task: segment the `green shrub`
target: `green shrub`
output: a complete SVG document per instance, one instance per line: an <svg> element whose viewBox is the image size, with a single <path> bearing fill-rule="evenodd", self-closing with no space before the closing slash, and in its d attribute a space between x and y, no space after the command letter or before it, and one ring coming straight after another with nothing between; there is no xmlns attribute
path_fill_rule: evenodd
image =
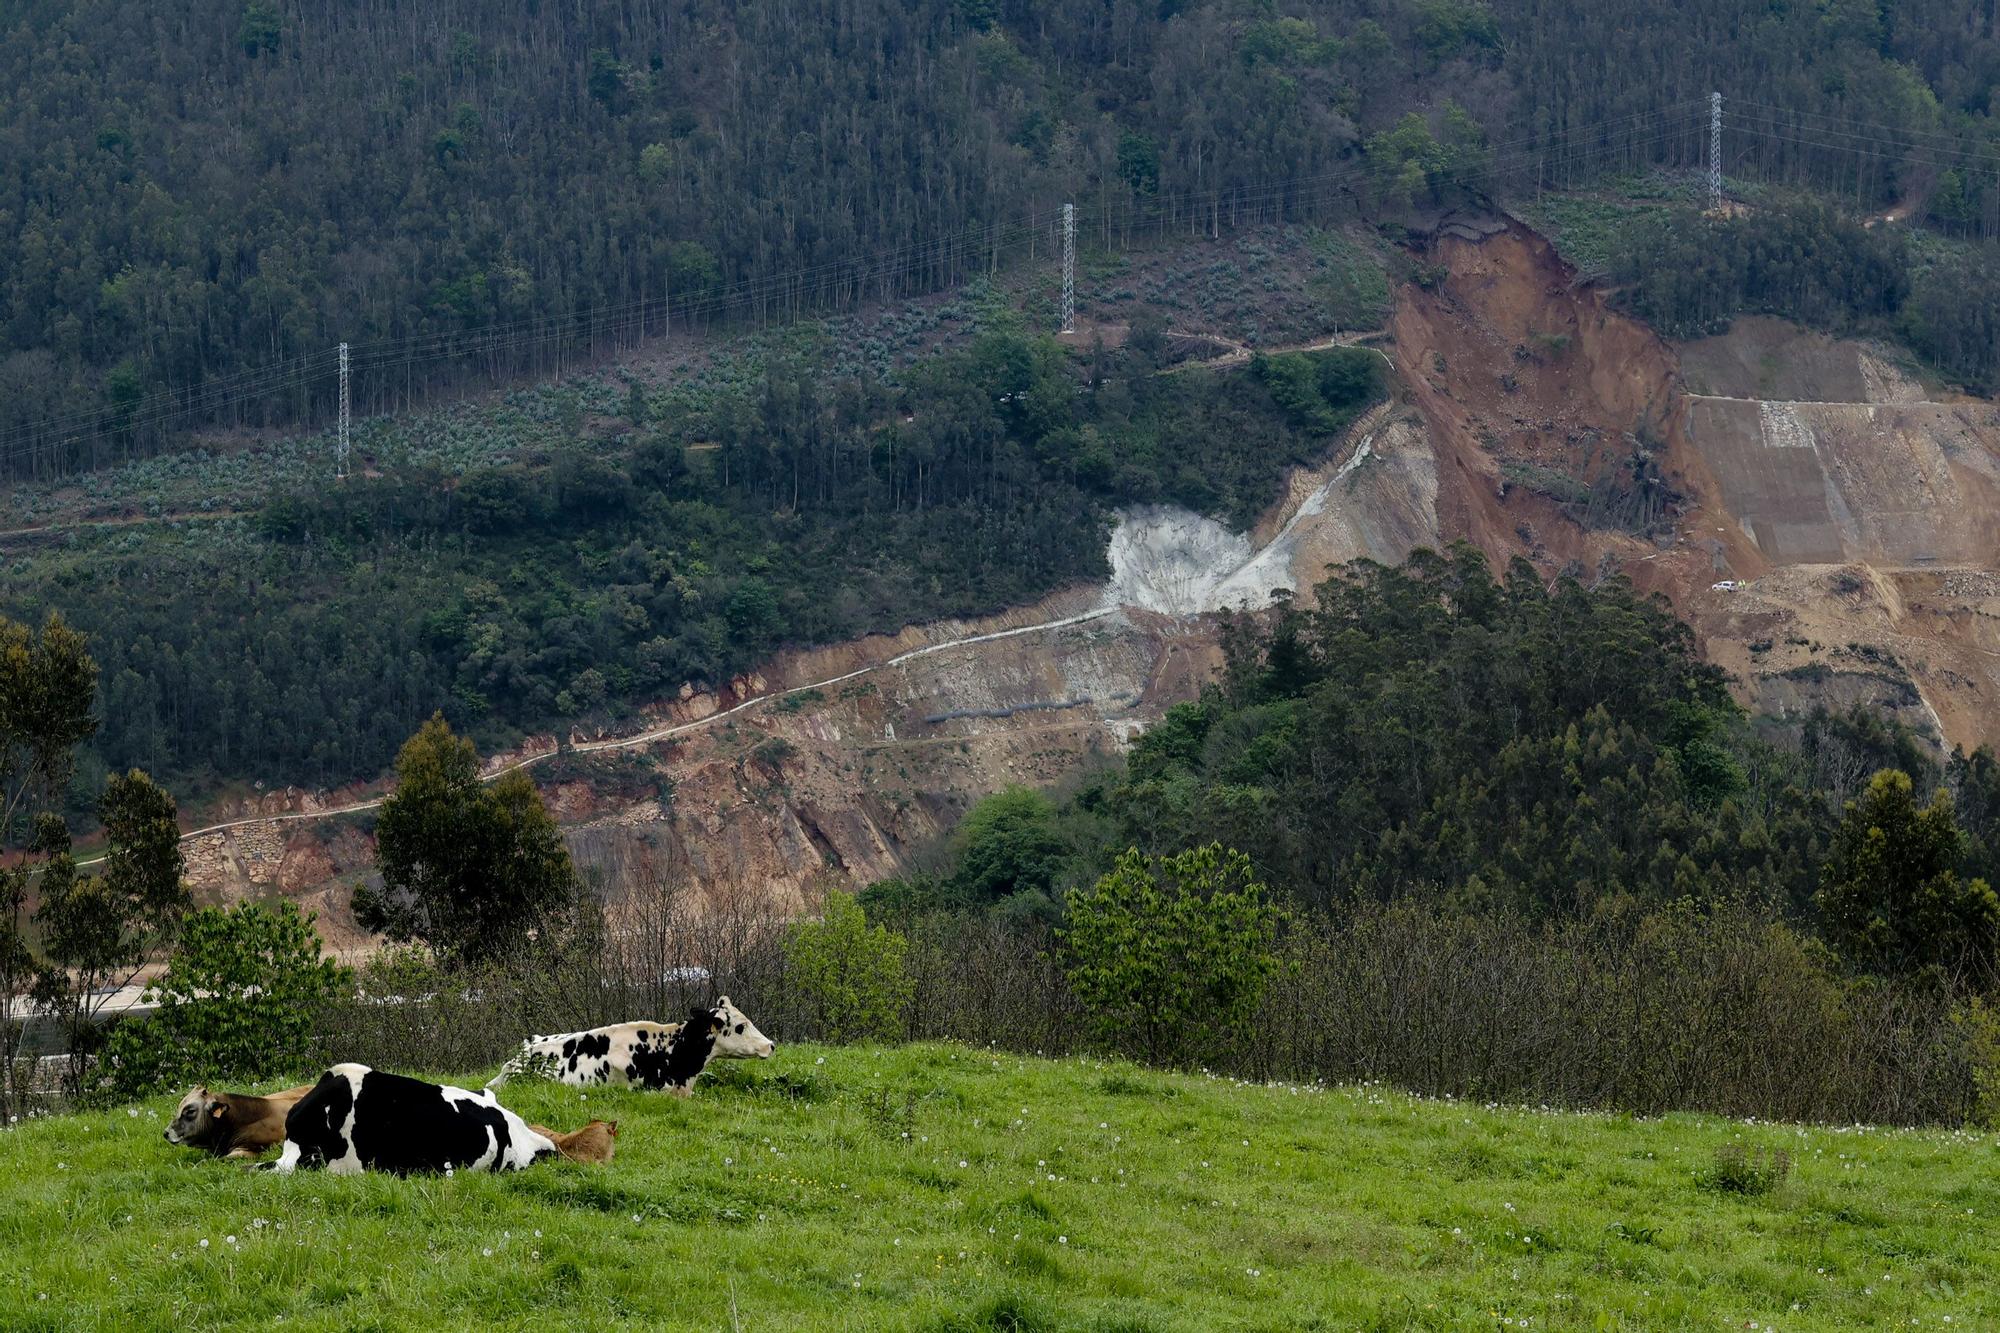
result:
<svg viewBox="0 0 2000 1333"><path fill-rule="evenodd" d="M1176 1064L1207 1058L1223 1048L1256 1009L1268 980L1279 970L1273 947L1281 914L1241 853L1213 844L1176 855L1150 858L1130 848L1093 887L1070 894L1067 927L1060 934L1070 956L1069 978L1101 1038L1154 1062Z"/></svg>
<svg viewBox="0 0 2000 1333"><path fill-rule="evenodd" d="M908 945L905 936L882 925L871 927L853 894L836 890L827 893L822 920L794 922L786 932L784 951L788 978L818 1037L833 1043L900 1036L913 988L905 966Z"/></svg>
<svg viewBox="0 0 2000 1333"><path fill-rule="evenodd" d="M320 941L310 921L288 902L269 906L252 903L228 911L205 907L189 917L167 971L146 994L159 1008L150 1019L121 1023L111 1034L107 1050L111 1093L119 1097L139 1096L199 1079L251 1080L305 1068L309 1041L323 1009L352 986L352 971L320 956Z"/></svg>
<svg viewBox="0 0 2000 1333"><path fill-rule="evenodd" d="M1070 851L1057 826L1057 809L1045 795L1016 785L980 800L963 818L952 836L959 866L951 884L965 903L983 906L1024 893L1046 895L1054 890Z"/></svg>
<svg viewBox="0 0 2000 1333"><path fill-rule="evenodd" d="M2000 1009L1986 999L1974 996L1954 1017L1969 1060L1974 1091L1973 1102L1968 1118L1973 1123L1989 1129L2000 1129Z"/></svg>
<svg viewBox="0 0 2000 1333"><path fill-rule="evenodd" d="M1712 1168L1701 1177L1701 1186L1714 1191L1752 1196L1768 1194L1782 1184L1791 1169L1791 1157L1783 1148L1751 1146L1733 1142L1716 1148Z"/></svg>

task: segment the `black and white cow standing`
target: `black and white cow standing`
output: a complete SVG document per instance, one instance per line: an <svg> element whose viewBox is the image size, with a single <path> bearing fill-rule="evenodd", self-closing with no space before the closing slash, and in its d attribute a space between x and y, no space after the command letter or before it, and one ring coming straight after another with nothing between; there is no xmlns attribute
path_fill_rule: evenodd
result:
<svg viewBox="0 0 2000 1333"><path fill-rule="evenodd" d="M266 1168L288 1173L300 1167L323 1168L333 1174L356 1174L368 1169L396 1173L522 1169L539 1158L559 1154L555 1144L498 1103L494 1093L434 1084L348 1062L331 1067L287 1115L285 1148L280 1158Z"/></svg>
<svg viewBox="0 0 2000 1333"><path fill-rule="evenodd" d="M771 1057L776 1046L724 995L713 1007L697 1007L685 1023L628 1022L577 1032L533 1037L523 1042L521 1049L485 1087L490 1091L516 1075L541 1075L572 1086L628 1085L685 1096L712 1058L762 1059Z"/></svg>

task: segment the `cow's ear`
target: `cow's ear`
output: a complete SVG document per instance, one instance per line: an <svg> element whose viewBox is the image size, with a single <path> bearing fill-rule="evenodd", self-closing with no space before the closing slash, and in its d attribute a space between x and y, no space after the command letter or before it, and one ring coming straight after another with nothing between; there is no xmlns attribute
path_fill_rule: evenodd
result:
<svg viewBox="0 0 2000 1333"><path fill-rule="evenodd" d="M706 1031L714 1027L719 1021L712 1009L701 1006L696 1006L690 1012L689 1022L696 1031Z"/></svg>
<svg viewBox="0 0 2000 1333"><path fill-rule="evenodd" d="M719 997L716 1007L725 1009L731 1007L731 1002L727 994Z"/></svg>
<svg viewBox="0 0 2000 1333"><path fill-rule="evenodd" d="M609 1135L615 1139L618 1135L618 1122L614 1120L607 1122L607 1127Z"/></svg>
<svg viewBox="0 0 2000 1333"><path fill-rule="evenodd" d="M227 1103L221 1102L216 1102L211 1106L210 1111L211 1116L217 1119L221 1119L225 1117L228 1109Z"/></svg>

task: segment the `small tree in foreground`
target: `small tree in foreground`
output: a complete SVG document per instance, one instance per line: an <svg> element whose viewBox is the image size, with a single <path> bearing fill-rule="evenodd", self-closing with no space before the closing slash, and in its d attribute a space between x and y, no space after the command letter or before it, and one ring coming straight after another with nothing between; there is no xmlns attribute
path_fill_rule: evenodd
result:
<svg viewBox="0 0 2000 1333"><path fill-rule="evenodd" d="M812 1017L818 1037L831 1043L900 1036L914 986L906 970L907 939L884 926L869 927L864 912L852 893L833 889L827 893L821 921L797 921L788 926L784 947L788 981Z"/></svg>
<svg viewBox="0 0 2000 1333"><path fill-rule="evenodd" d="M198 1079L254 1079L303 1069L317 1019L326 1006L353 988L353 971L321 956L321 942L310 921L289 902L268 906L251 902L231 910L205 908L189 916L167 971L147 992L159 1008L150 1020L125 1022L113 1030L107 1048L112 1090L119 1096L139 1096Z"/></svg>
<svg viewBox="0 0 2000 1333"><path fill-rule="evenodd" d="M1069 955L1068 976L1102 1038L1159 1064L1186 1064L1212 1054L1236 1034L1253 1013L1278 965L1273 951L1282 911L1270 902L1246 855L1214 844L1169 857L1148 857L1131 848L1097 884L1069 895L1067 926L1058 933Z"/></svg>
<svg viewBox="0 0 2000 1333"><path fill-rule="evenodd" d="M84 1070L99 1038L96 1020L112 994L133 980L154 952L171 941L192 901L183 876L176 805L171 795L139 770L109 779L98 807L108 846L100 872L94 877L81 875L71 854L67 831L54 814L41 817L36 849L45 855L41 905L33 918L42 931L43 960L35 986L34 997L48 1007L63 1028L71 1051L70 1093L86 1092Z"/></svg>
<svg viewBox="0 0 2000 1333"><path fill-rule="evenodd" d="M419 942L451 963L478 963L497 959L560 922L577 890L577 878L561 832L526 773L516 769L488 785L481 782L479 758L470 740L454 735L440 713L424 724L398 754L396 791L383 803L377 823L377 862L383 884L357 891L353 904L359 923L398 942Z"/></svg>
<svg viewBox="0 0 2000 1333"><path fill-rule="evenodd" d="M19 1048L25 1014L23 1003L32 987L38 966L26 930L30 887L42 856L50 850L67 855L67 831L53 813L74 772L74 748L97 729L93 711L97 666L87 653L84 637L52 614L39 632L0 616L0 850L22 850L25 856L0 870L0 1114L13 1114L21 1098Z"/></svg>

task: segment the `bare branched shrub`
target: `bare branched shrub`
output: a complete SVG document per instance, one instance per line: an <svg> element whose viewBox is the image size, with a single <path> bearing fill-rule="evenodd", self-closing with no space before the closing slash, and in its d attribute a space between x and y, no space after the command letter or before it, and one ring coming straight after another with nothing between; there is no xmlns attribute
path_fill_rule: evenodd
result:
<svg viewBox="0 0 2000 1333"><path fill-rule="evenodd" d="M1949 985L1852 982L1815 943L1753 911L1732 909L1609 912L1596 919L1549 922L1407 902L1293 919L1279 944L1282 961L1254 1018L1214 1067L1243 1077L1336 1080L1377 1079L1424 1094L1656 1114L1680 1109L1793 1121L1962 1124L1978 1113L1981 1024L1967 1022L1968 1000ZM780 1043L826 1038L786 973L783 914L758 893L703 893L673 851L602 858L590 880L597 895L564 940L477 972L445 973L416 955L389 954L362 973L363 997L329 1015L319 1048L326 1061L351 1058L400 1070L464 1073L497 1065L526 1036L639 1017L670 1021L726 993ZM1065 978L1047 926L975 913L935 913L892 921L907 938L905 1035L1058 1056L1089 1047L1087 1017Z"/></svg>
<svg viewBox="0 0 2000 1333"><path fill-rule="evenodd" d="M1779 924L1733 909L1609 915L1599 920L1538 923L1504 915L1463 915L1414 904L1356 907L1345 918L1303 921L1286 944L1294 968L1272 984L1258 1029L1262 1040L1240 1054L1249 1073L1335 1079L1378 1078L1419 1092L1652 1113L1684 1109L1792 1120L1961 1123L1972 1109L1974 1092L1968 1047L1948 992L1913 984L1856 983L1843 978L1817 946Z"/></svg>
<svg viewBox="0 0 2000 1333"><path fill-rule="evenodd" d="M1084 1015L1057 960L1052 932L1040 922L1010 923L986 914L934 914L912 920L905 928L910 941L907 965L915 990L909 1010L912 1039L951 1039L1025 1052L1058 1055L1071 1053L1085 1042Z"/></svg>

